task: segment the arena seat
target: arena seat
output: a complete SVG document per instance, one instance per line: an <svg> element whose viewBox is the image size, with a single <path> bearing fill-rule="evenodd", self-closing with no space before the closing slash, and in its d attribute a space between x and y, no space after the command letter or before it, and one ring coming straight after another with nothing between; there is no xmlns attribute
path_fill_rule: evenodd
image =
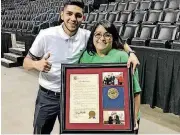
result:
<svg viewBox="0 0 180 135"><path fill-rule="evenodd" d="M157 30L156 25L142 25L139 29L139 30L136 34L134 38L132 39L131 43L132 45L141 46L149 46L149 43L151 39L155 35L156 31Z"/></svg>
<svg viewBox="0 0 180 135"><path fill-rule="evenodd" d="M165 8L170 9L178 10L180 6L180 1L178 0L167 0L167 4Z"/></svg>
<svg viewBox="0 0 180 135"><path fill-rule="evenodd" d="M120 12L119 14L116 18L115 22L113 23L127 23L129 20L130 22L130 20L132 13L128 11L122 11L124 12Z"/></svg>
<svg viewBox="0 0 180 135"><path fill-rule="evenodd" d="M97 21L96 20L98 13L94 12L91 12L87 18L86 22L85 20L84 23L89 24L93 22L93 21Z"/></svg>
<svg viewBox="0 0 180 135"><path fill-rule="evenodd" d="M131 12L137 9L139 2L129 1L126 8L127 11L131 11Z"/></svg>
<svg viewBox="0 0 180 135"><path fill-rule="evenodd" d="M167 23L172 24L176 23L178 21L180 12L178 10L164 9L163 12L161 20L160 19L159 24L163 24Z"/></svg>
<svg viewBox="0 0 180 135"><path fill-rule="evenodd" d="M107 8L106 10L107 12L111 12L116 11L117 3L110 3Z"/></svg>
<svg viewBox="0 0 180 135"><path fill-rule="evenodd" d="M140 1L139 6L136 8L139 10L149 10L151 7L151 3L152 5L151 1Z"/></svg>
<svg viewBox="0 0 180 135"><path fill-rule="evenodd" d="M151 39L149 46L154 47L162 48L166 48L170 49L171 48L171 44L173 40L174 40L177 33L179 29L178 26L172 25L160 25L158 28L157 33L158 34L156 34L154 39Z"/></svg>
<svg viewBox="0 0 180 135"><path fill-rule="evenodd" d="M120 33L120 35L123 41L129 43L127 44L131 44L131 41L134 36L135 35L136 35L137 30L138 32L139 26L140 25L134 24L126 24L123 31Z"/></svg>
<svg viewBox="0 0 180 135"><path fill-rule="evenodd" d="M166 6L166 1L164 0L153 0L152 2L152 6L151 9L156 10L163 10Z"/></svg>
<svg viewBox="0 0 180 135"><path fill-rule="evenodd" d="M142 22L142 24L156 24L161 20L163 11L161 10L149 10L147 16L147 20Z"/></svg>
<svg viewBox="0 0 180 135"><path fill-rule="evenodd" d="M119 34L120 35L123 31L124 25L122 24L114 24Z"/></svg>
<svg viewBox="0 0 180 135"><path fill-rule="evenodd" d="M127 22L130 23L135 23L136 24L141 23L146 20L147 16L147 11L136 10L138 11L134 11L132 14L130 21Z"/></svg>
<svg viewBox="0 0 180 135"><path fill-rule="evenodd" d="M119 14L119 12L114 12L116 11L112 12L109 12L107 18L106 19L112 23L116 20L116 18Z"/></svg>
<svg viewBox="0 0 180 135"><path fill-rule="evenodd" d="M96 17L96 20L91 23L99 22L99 21L107 18L108 13L106 12L99 12Z"/></svg>
<svg viewBox="0 0 180 135"><path fill-rule="evenodd" d="M126 3L118 3L116 11L120 11L121 12L125 10L127 5Z"/></svg>

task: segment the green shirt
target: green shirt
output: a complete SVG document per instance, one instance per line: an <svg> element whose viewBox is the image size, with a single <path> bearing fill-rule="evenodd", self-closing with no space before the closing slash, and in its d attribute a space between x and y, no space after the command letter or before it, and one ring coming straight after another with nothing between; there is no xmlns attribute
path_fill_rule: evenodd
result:
<svg viewBox="0 0 180 135"><path fill-rule="evenodd" d="M87 51L84 52L80 59L80 63L127 63L128 59L128 54L126 52L119 50L115 49L111 49L107 55L103 57L101 57L97 54L91 55L88 54ZM134 75L133 76L133 89L134 93L137 93L141 91L141 89L139 83L138 70L136 70ZM138 114L138 120L140 117L139 112Z"/></svg>
<svg viewBox="0 0 180 135"><path fill-rule="evenodd" d="M114 49L113 49L108 53L109 54L103 57L100 57L100 56L96 54L91 56L91 55L88 54L87 51L85 51L80 59L80 63L127 63L128 59L128 54L126 52ZM133 78L133 89L134 93L140 92L141 90L139 83L138 70L136 70L134 75Z"/></svg>

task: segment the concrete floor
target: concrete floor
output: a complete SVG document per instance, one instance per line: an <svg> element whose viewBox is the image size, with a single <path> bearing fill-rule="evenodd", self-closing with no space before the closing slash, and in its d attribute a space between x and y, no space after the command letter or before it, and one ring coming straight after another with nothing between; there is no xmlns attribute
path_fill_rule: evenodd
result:
<svg viewBox="0 0 180 135"><path fill-rule="evenodd" d="M34 108L35 100L37 95L38 85L38 73L34 71L25 71L22 67L12 68L6 68L2 66L1 67L1 96L2 100L1 111L1 133L4 134L32 134L33 128L32 124L33 122ZM162 113L161 109L152 109L147 105L142 105L141 108L142 116L140 126L140 133L143 134L180 134L180 120L179 116L176 116L172 114L166 114ZM52 133L54 134L58 134L59 132L59 125L57 120L56 123Z"/></svg>

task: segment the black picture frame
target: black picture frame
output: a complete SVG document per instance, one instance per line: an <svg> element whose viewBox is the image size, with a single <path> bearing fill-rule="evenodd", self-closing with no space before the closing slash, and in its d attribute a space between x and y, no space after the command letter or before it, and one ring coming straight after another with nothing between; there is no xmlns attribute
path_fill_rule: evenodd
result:
<svg viewBox="0 0 180 135"><path fill-rule="evenodd" d="M61 67L61 95L60 106L61 104L60 111L60 134L82 134L82 133L86 134L90 134L94 133L99 134L117 134L121 133L126 134L133 133L134 131L134 94L132 88L133 88L132 77L132 68L131 66L128 70L127 65L128 64L112 64L106 63L108 64L62 64ZM70 116L67 116L67 106L66 99L68 98L66 92L67 94L67 88L68 82L66 81L69 76L67 76L67 72L72 70L74 70L72 71L80 69L83 73L83 70L87 69L91 69L93 70L97 69L102 70L103 73L104 71L104 69L116 69L115 73L118 70L125 69L127 70L127 74L128 82L126 82L128 86L128 100L127 100L129 105L128 109L129 111L129 115L128 117L130 122L129 125L129 129L117 129L115 130L109 129L68 129L66 126L67 123L66 119ZM110 71L113 72L114 72L114 70Z"/></svg>

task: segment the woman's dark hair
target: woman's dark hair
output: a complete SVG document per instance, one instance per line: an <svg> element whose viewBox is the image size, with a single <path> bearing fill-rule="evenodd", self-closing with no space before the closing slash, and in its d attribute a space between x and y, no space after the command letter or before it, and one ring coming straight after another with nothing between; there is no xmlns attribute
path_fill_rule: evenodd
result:
<svg viewBox="0 0 180 135"><path fill-rule="evenodd" d="M93 26L93 27L88 41L86 49L89 55L93 55L97 52L96 51L95 47L93 43L93 39L96 28L100 25L101 25L105 28L108 33L112 34L113 41L112 46L113 49L123 49L123 46L124 44L115 26L110 22L106 20L102 20L98 22Z"/></svg>

